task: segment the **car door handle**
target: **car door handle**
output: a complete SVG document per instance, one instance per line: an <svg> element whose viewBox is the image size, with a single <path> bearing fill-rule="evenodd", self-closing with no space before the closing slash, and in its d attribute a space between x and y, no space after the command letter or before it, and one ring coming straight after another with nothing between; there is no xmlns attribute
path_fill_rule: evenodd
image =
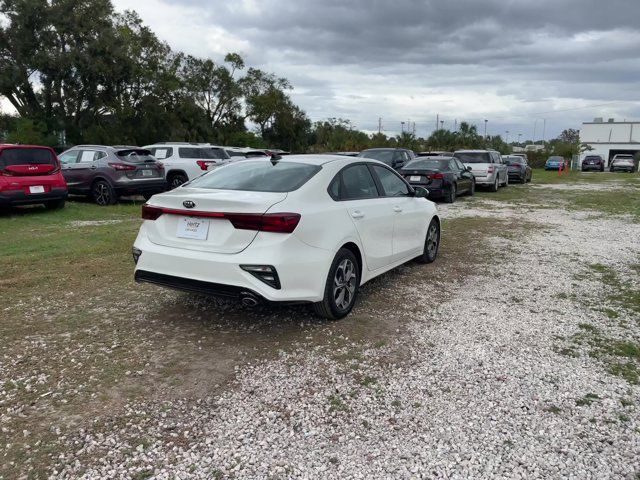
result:
<svg viewBox="0 0 640 480"><path fill-rule="evenodd" d="M398 206L394 206L393 209L393 211L398 213L401 212L402 212L402 208Z"/></svg>
<svg viewBox="0 0 640 480"><path fill-rule="evenodd" d="M362 211L356 210L351 212L351 216L356 219L359 219L364 217L364 213Z"/></svg>
<svg viewBox="0 0 640 480"><path fill-rule="evenodd" d="M97 169L97 166L93 165L89 168L93 170Z"/></svg>

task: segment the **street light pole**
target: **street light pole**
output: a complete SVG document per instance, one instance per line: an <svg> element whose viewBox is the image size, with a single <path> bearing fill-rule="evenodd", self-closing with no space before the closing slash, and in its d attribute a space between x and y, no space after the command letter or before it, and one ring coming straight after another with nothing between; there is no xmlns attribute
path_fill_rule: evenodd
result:
<svg viewBox="0 0 640 480"><path fill-rule="evenodd" d="M399 122L401 123L401 133L404 133L404 128L405 122L403 121Z"/></svg>
<svg viewBox="0 0 640 480"><path fill-rule="evenodd" d="M506 135L505 143L509 144L508 143L509 130L507 130L505 131Z"/></svg>
<svg viewBox="0 0 640 480"><path fill-rule="evenodd" d="M487 127L488 119L484 119L484 137L486 141L487 135Z"/></svg>

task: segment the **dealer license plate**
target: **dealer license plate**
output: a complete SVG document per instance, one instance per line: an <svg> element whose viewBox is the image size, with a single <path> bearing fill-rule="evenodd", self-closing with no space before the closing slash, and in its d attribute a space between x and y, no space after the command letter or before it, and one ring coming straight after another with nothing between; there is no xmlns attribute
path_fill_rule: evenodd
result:
<svg viewBox="0 0 640 480"><path fill-rule="evenodd" d="M196 217L180 217L178 221L177 232L177 237L200 240L206 240L208 235L209 226L210 222L209 219Z"/></svg>
<svg viewBox="0 0 640 480"><path fill-rule="evenodd" d="M410 176L410 181L420 182L419 181L421 180L421 176Z"/></svg>
<svg viewBox="0 0 640 480"><path fill-rule="evenodd" d="M44 193L45 191L44 186L30 186L29 189L29 193L34 194L40 193Z"/></svg>

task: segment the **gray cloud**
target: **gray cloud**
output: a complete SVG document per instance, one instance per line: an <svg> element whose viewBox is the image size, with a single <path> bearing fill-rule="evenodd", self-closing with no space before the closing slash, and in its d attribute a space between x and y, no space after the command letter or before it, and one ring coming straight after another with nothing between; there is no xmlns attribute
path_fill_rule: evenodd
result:
<svg viewBox="0 0 640 480"><path fill-rule="evenodd" d="M154 0L154 9L184 7L186 14L192 15L199 29L215 28L242 45L249 64L273 71L289 79L295 87L293 97L314 120L335 116L349 117L361 128L375 130L378 116L384 117L387 131L399 130L399 122L409 118L424 125L423 134L427 134L437 112L449 121L467 119L479 122L488 117L495 132L532 125L543 112L550 132L557 134L560 128L575 127L594 116L640 117L640 96L637 87L640 76L640 30L636 25L640 14L640 2L633 0L483 0L417 1L339 0L238 0L233 2L201 0ZM154 24L154 11L145 16L143 7L140 14L155 29L170 33L170 26ZM116 0L116 6L139 9L144 2L133 0ZM615 101L620 102L592 109L557 111ZM162 36L170 43L186 31ZM193 45L194 51L201 51L203 45Z"/></svg>

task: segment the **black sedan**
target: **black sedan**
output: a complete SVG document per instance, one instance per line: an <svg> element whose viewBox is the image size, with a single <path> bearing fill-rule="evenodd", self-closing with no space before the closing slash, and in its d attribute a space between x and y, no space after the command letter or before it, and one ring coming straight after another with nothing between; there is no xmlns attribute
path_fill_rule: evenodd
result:
<svg viewBox="0 0 640 480"><path fill-rule="evenodd" d="M508 156L502 156L503 162L508 166L508 171L509 181L517 181L521 183L531 182L532 177L532 168L528 165L527 161L524 157L512 155Z"/></svg>
<svg viewBox="0 0 640 480"><path fill-rule="evenodd" d="M472 173L458 159L450 157L419 157L407 163L400 171L401 175L413 186L419 186L428 189L430 199L443 199L448 203L453 203L458 195L466 193L472 196L475 192L475 179Z"/></svg>

